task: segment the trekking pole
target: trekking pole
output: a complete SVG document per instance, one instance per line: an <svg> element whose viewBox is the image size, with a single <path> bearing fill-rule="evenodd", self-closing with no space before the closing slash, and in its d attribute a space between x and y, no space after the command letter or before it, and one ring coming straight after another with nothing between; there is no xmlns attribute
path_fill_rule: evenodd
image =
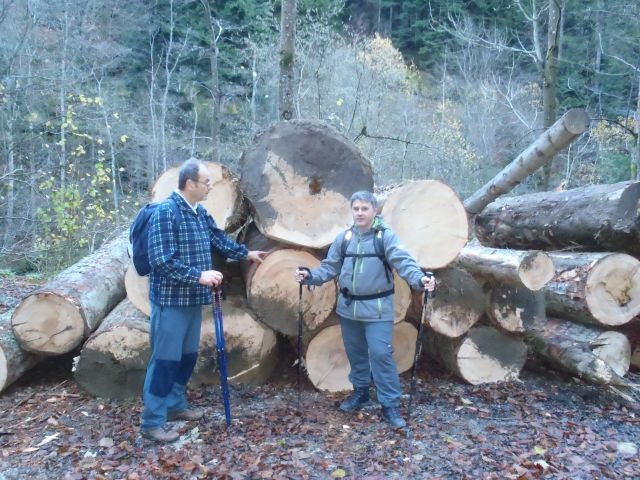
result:
<svg viewBox="0 0 640 480"><path fill-rule="evenodd" d="M411 378L409 399L408 408L408 422L411 418L412 408L412 403L415 390L417 366L421 354L426 320L426 315L428 299L429 297L433 298L435 295L435 289L433 293L425 291L423 295L423 302L421 316L416 343L414 359ZM425 275L429 277L433 277L432 272L426 272Z"/></svg>
<svg viewBox="0 0 640 480"><path fill-rule="evenodd" d="M216 338L216 348L217 358L220 375L220 380L227 428L231 423L231 413L229 387L228 383L226 358L224 332L221 299L221 287L214 287L213 292L213 314Z"/></svg>
<svg viewBox="0 0 640 480"><path fill-rule="evenodd" d="M298 320L297 352L297 405L299 412L301 409L301 390L302 360L302 346L303 324L303 285L301 282L299 285ZM298 270L303 270L310 273L309 269L305 267L298 267Z"/></svg>

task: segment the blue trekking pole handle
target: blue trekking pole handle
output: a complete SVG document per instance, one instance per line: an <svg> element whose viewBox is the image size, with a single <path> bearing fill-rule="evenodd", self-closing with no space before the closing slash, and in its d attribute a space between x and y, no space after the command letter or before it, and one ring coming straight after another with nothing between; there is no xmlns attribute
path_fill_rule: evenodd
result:
<svg viewBox="0 0 640 480"><path fill-rule="evenodd" d="M214 324L216 336L216 348L217 356L223 400L226 424L228 428L231 423L231 416L230 397L227 372L224 330L221 303L221 289L217 287L213 289L213 310Z"/></svg>

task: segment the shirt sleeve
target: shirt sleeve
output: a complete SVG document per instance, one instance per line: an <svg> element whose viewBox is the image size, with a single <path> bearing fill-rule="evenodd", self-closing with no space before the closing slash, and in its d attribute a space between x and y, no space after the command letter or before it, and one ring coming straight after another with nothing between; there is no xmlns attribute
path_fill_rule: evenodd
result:
<svg viewBox="0 0 640 480"><path fill-rule="evenodd" d="M211 235L212 248L214 252L231 259L238 260L245 259L248 254L248 248L244 245L233 241L222 229L218 228L216 223L212 216L207 212L205 212L207 225L208 225Z"/></svg>
<svg viewBox="0 0 640 480"><path fill-rule="evenodd" d="M338 276L342 267L342 262L341 247L344 234L343 232L334 241L330 247L326 257L317 269L311 270L310 274L307 278L304 283L311 285L320 285Z"/></svg>
<svg viewBox="0 0 640 480"><path fill-rule="evenodd" d="M161 205L153 214L149 231L148 246L148 251L150 266L161 275L172 279L179 282L190 283L199 283L200 271L196 268L189 266L179 259L178 252L175 228L175 217L171 208L165 205Z"/></svg>
<svg viewBox="0 0 640 480"><path fill-rule="evenodd" d="M424 275L420 267L416 261L401 243L399 238L392 230L386 230L383 236L387 261L412 288L417 290L422 289L421 280Z"/></svg>

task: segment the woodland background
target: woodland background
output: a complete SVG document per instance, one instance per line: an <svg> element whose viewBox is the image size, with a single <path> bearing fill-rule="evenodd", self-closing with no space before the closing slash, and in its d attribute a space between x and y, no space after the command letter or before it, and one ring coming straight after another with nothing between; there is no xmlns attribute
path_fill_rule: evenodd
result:
<svg viewBox="0 0 640 480"><path fill-rule="evenodd" d="M53 273L87 254L126 225L148 195L148 189L161 172L191 156L221 162L237 172L239 156L255 135L279 120L280 2L276 0L109 0L0 0L0 268L17 273ZM464 198L479 188L570 107L585 107L592 119L592 129L555 160L548 173L525 181L514 193L637 179L640 156L637 121L640 110L640 3L620 0L298 0L294 66L295 80L294 117L324 120L356 143L374 167L379 185L423 178L442 179Z"/></svg>

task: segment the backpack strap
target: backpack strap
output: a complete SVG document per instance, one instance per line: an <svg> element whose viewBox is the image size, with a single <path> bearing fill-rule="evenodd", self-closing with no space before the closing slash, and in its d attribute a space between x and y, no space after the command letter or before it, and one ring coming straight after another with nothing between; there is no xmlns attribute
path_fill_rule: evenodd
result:
<svg viewBox="0 0 640 480"><path fill-rule="evenodd" d="M170 196L167 200L170 208L174 214L175 219L174 224L174 228L175 226L179 232L179 227L182 222L183 219L180 207L179 206L175 200L171 197Z"/></svg>

